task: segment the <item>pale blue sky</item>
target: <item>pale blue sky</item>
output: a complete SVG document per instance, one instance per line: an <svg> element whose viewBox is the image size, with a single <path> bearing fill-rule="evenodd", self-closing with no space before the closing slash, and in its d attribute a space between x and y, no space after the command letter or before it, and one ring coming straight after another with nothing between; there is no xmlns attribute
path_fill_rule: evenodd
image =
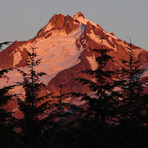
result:
<svg viewBox="0 0 148 148"><path fill-rule="evenodd" d="M58 14L60 13L64 15L68 14L72 16L79 11L83 13L86 18L98 24L107 31L112 32L116 35L115 36L123 40L129 41L129 38L132 38L132 42L136 45L148 50L148 0L0 0L0 20L1 18L0 27L0 42L8 40L13 41L17 40L20 41L27 40L35 36L38 31L46 24L47 24L49 20L54 14Z"/></svg>

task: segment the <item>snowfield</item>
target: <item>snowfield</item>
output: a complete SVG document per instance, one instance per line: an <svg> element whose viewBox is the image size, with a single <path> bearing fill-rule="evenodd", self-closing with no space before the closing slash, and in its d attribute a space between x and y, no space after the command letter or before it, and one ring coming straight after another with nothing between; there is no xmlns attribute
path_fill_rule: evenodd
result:
<svg viewBox="0 0 148 148"><path fill-rule="evenodd" d="M41 63L37 66L35 66L35 70L39 72L45 72L47 75L41 78L41 81L43 81L43 83L47 85L50 80L54 77L56 76L56 74L65 69L67 69L74 66L80 62L82 61L78 58L85 49L82 47L78 50L76 46L76 42L84 31L84 27L80 26L68 35L67 35L65 31L58 31L56 30L52 32L52 36L46 39L41 39L33 42L37 42L27 45L22 46L20 50L22 50L25 48L30 52L31 52L31 48L29 47L36 47L37 59L41 59ZM6 74L6 78L3 79L1 85L0 83L0 87L9 85L13 85L17 80L17 82L22 81L22 77L17 70L14 70ZM19 51L14 53L14 61L13 66L17 65L22 59L20 52ZM20 68L20 69L27 72L28 68L26 67Z"/></svg>

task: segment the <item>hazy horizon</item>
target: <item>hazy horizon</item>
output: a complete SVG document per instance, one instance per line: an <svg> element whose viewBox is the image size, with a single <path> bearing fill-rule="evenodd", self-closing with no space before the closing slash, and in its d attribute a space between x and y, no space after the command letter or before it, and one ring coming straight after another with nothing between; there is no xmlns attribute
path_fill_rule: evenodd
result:
<svg viewBox="0 0 148 148"><path fill-rule="evenodd" d="M17 0L9 1L11 0L1 0L0 11L1 24L0 31L0 42L7 41L13 41L17 40L20 41L27 40L34 37L41 28L45 26L54 14L58 14L60 13L64 15L68 14L72 16L79 11L81 11L87 19L98 24L107 31L114 33L116 37L117 37L128 42L131 37L133 44L134 44L148 51L148 31L147 27L148 23L148 16L147 18L148 11L147 7L148 7L148 0L126 0L122 1L116 0L93 0L89 1L81 0L82 1L77 0L73 1L65 0L61 1L55 0L30 0L32 1L27 0L23 1Z"/></svg>

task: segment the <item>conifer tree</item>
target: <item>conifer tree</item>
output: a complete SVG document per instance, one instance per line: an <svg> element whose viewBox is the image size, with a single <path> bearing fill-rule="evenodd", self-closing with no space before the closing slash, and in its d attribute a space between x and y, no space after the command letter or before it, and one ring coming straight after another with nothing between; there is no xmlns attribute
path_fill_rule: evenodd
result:
<svg viewBox="0 0 148 148"><path fill-rule="evenodd" d="M36 72L34 67L40 64L40 60L38 59L36 59L35 47L31 47L32 52L28 52L28 56L27 65L28 71L26 72L19 69L17 70L22 74L23 78L23 82L18 82L18 85L21 85L25 91L24 102L23 99L17 98L20 111L22 112L24 116L22 119L18 119L17 126L21 129L21 133L24 138L27 142L35 144L36 143L40 142L40 138L42 137L42 132L43 132L45 128L49 128L47 127L52 125L51 124L53 118L49 116L43 117L42 116L44 112L49 110L51 106L49 99L47 102L47 99L50 94L46 95L47 96L38 97L38 94L41 89L41 88L45 86L41 81L40 83L40 77L44 76L46 74L43 72Z"/></svg>
<svg viewBox="0 0 148 148"><path fill-rule="evenodd" d="M122 78L122 84L121 88L123 89L123 105L121 108L123 107L124 111L123 110L123 115L125 119L128 118L132 120L134 120L138 119L138 113L140 113L140 111L143 99L143 85L140 79L140 75L143 70L144 69L140 68L139 61L137 60L135 60L133 50L134 52L134 47L131 42L128 49L129 54L129 58L130 59L121 61L123 62L125 66L126 67L122 68L121 74Z"/></svg>
<svg viewBox="0 0 148 148"><path fill-rule="evenodd" d="M99 142L99 145L103 145L106 143L104 143L107 137L107 131L108 133L113 122L114 124L113 118L115 118L117 114L117 110L118 100L119 95L115 90L114 92L115 83L116 85L115 80L113 80L114 75L114 71L109 69L107 66L108 63L113 61L113 58L108 54L109 50L109 49L104 48L103 43L104 38L105 40L105 36L103 33L101 40L101 48L99 49L94 49L93 52L97 53L98 56L96 57L97 67L95 70L86 70L82 72L85 73L89 75L92 79L78 78L77 80L84 85L86 85L87 84L91 92L94 92L94 97L92 97L86 94L74 93L72 93L76 96L80 96L82 97L82 101L86 100L87 108L83 110L85 111L85 112L82 118L86 120L81 121L82 126L80 130L84 129L82 136L80 137L84 137L84 133L87 132L88 136L90 133L92 137L93 138L85 141L91 141L90 143L98 144Z"/></svg>
<svg viewBox="0 0 148 148"><path fill-rule="evenodd" d="M124 60L122 61L124 66L121 71L121 81L120 86L122 90L122 99L120 103L120 109L119 107L120 113L120 117L119 121L120 123L118 127L118 132L121 134L116 134L120 140L119 139L119 143L121 143L126 146L131 147L135 146L136 147L140 147L141 143L141 138L144 139L144 136L143 138L141 137L143 125L142 118L142 113L144 109L144 100L143 87L143 83L141 82L140 75L143 70L140 66L139 61L135 59L134 54L134 45L131 43L130 42L128 49L129 55L128 60ZM130 137L128 138L127 139L127 134Z"/></svg>

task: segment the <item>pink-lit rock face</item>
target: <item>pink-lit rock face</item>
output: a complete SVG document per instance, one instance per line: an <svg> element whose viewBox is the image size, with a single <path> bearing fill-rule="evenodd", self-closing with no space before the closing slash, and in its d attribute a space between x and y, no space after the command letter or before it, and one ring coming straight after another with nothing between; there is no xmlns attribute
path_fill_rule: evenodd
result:
<svg viewBox="0 0 148 148"><path fill-rule="evenodd" d="M63 93L67 93L75 91L87 94L88 90L87 86L81 85L74 79L81 77L89 79L89 76L80 72L87 69L93 69L96 67L95 58L97 57L97 53L95 53L91 50L101 48L101 41L104 48L110 49L109 55L110 55L114 58L114 62L109 62L107 68L114 69L119 69L122 64L121 60L129 60L128 47L129 49L129 43L120 39L116 38L113 33L108 33L101 27L99 25L87 20L81 12L79 12L73 16L75 17L68 16L70 15L65 16L61 14L55 14L43 28L39 31L35 37L27 41L16 41L0 53L0 68L7 68L11 67L24 68L23 70L26 70L27 51L30 51L30 46L34 46L38 48L36 50L38 56L36 57L41 60L40 67L35 68L38 71L42 71L47 73L47 76L41 79L47 86L42 93L49 91L54 93L59 94L60 90L59 85L66 85L62 90ZM148 62L148 51L144 50L134 45L134 59L139 60L141 65ZM21 80L20 76L14 72L12 74L8 74L9 80L8 82L3 81L3 86L11 84L15 81ZM105 36L102 43L101 36ZM11 81L12 77L14 79ZM16 108L16 104L14 103L14 104Z"/></svg>

